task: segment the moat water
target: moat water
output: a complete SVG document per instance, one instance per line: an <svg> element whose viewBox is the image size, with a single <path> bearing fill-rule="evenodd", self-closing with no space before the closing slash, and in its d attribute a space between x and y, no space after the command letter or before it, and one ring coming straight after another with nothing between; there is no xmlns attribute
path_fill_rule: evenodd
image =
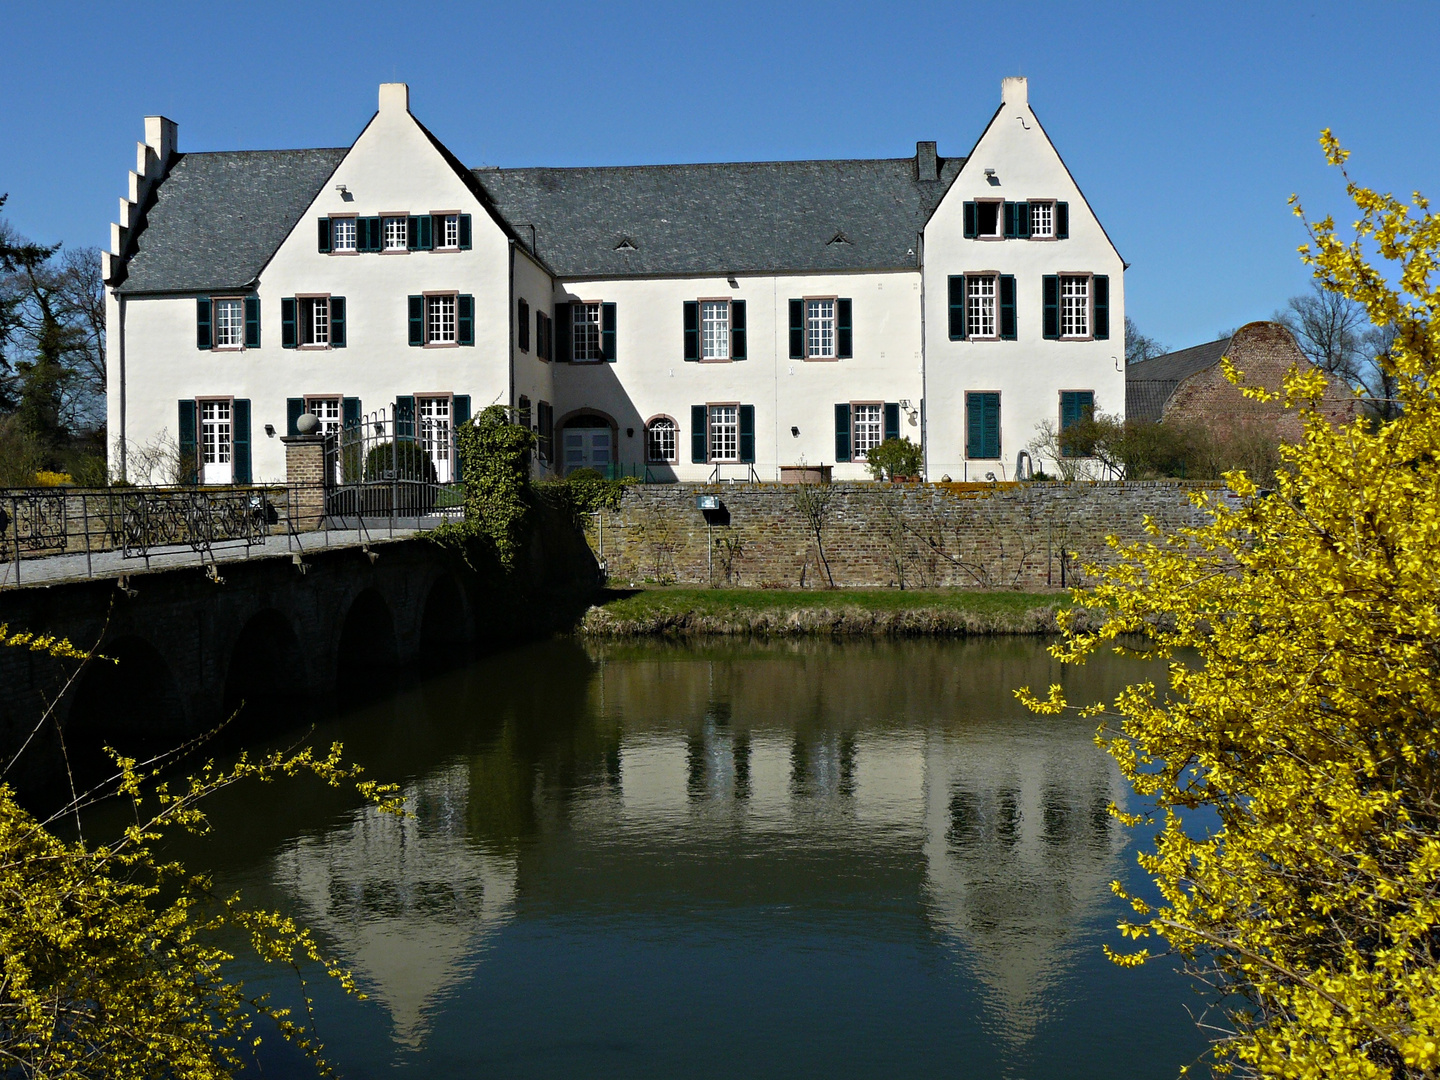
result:
<svg viewBox="0 0 1440 1080"><path fill-rule="evenodd" d="M1100 952L1126 912L1109 887L1114 878L1143 889L1134 836L1107 815L1106 804L1135 805L1085 719L1032 717L1013 699L1013 687L1065 682L1073 698L1098 699L1147 671L1137 663L1104 656L1080 670L1061 670L1033 639L961 642L641 644L547 643L487 658L321 725L316 742L339 738L372 775L402 784L415 816L398 820L304 781L230 792L211 806L215 833L176 852L215 873L217 887L296 914L355 975L369 999L354 1001L311 971L320 1035L343 1077L783 1077L1172 1078L1204 1048L1191 1016L1205 1001L1168 965L1118 970ZM246 983L284 1003L298 1001L294 975L247 962ZM260 1060L268 1076L313 1076L302 1059L269 1036Z"/></svg>

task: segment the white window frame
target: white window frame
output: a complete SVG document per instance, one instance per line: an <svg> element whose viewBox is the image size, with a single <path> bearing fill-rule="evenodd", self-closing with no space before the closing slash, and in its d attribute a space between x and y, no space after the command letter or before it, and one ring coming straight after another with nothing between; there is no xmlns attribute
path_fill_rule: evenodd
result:
<svg viewBox="0 0 1440 1080"><path fill-rule="evenodd" d="M458 293L424 293L424 326L426 346L447 347L458 346ZM447 319L446 304L448 300L448 337L445 336L447 329Z"/></svg>
<svg viewBox="0 0 1440 1080"><path fill-rule="evenodd" d="M974 199L976 210L976 239L987 240L1004 239L1004 199ZM980 211L981 206L994 207L996 215L995 227L993 232L981 232Z"/></svg>
<svg viewBox="0 0 1440 1080"><path fill-rule="evenodd" d="M732 314L731 303L728 298L713 298L699 300L700 332L700 361L705 362L729 361L732 356Z"/></svg>
<svg viewBox="0 0 1440 1080"><path fill-rule="evenodd" d="M211 300L212 338L212 348L216 350L233 351L243 350L245 346L245 317L243 297L222 297ZM222 323L221 314L222 310L233 312L235 316L235 321ZM222 324L230 333L222 340Z"/></svg>
<svg viewBox="0 0 1440 1080"><path fill-rule="evenodd" d="M331 242L330 253L343 255L354 254L358 252L358 225L356 216L335 217L331 216ZM346 227L344 231L348 232L348 244L341 244L341 238L342 226Z"/></svg>
<svg viewBox="0 0 1440 1080"><path fill-rule="evenodd" d="M381 251L385 253L408 252L409 248L409 239L408 214L400 215L391 215L381 216L381 228L382 238ZM399 241L398 245L392 243L392 226L398 227Z"/></svg>
<svg viewBox="0 0 1440 1080"><path fill-rule="evenodd" d="M1059 274L1057 286L1057 303L1058 337L1063 340L1090 340L1093 336L1094 321L1093 314L1094 291L1092 274ZM1067 313L1074 314L1077 310L1084 321L1076 330L1067 333ZM1083 285L1083 293L1073 294L1067 297L1067 287L1072 287L1077 283ZM1072 303L1067 305L1067 300L1081 300L1078 305Z"/></svg>
<svg viewBox="0 0 1440 1080"><path fill-rule="evenodd" d="M343 395L321 394L319 395L306 395L303 400L306 411L316 416L320 423L317 433L323 435L338 435L343 425Z"/></svg>
<svg viewBox="0 0 1440 1080"><path fill-rule="evenodd" d="M459 250L459 213L442 212L434 215L438 225L437 234L433 238L433 250L452 251Z"/></svg>
<svg viewBox="0 0 1440 1080"><path fill-rule="evenodd" d="M1028 201L1030 220L1029 238L1037 240L1051 240L1056 239L1056 199L1033 199ZM1036 232L1036 210L1042 208L1048 212L1049 226L1047 232Z"/></svg>
<svg viewBox="0 0 1440 1080"><path fill-rule="evenodd" d="M603 361L602 330L602 303L598 301L581 301L570 304L571 318L571 361L585 363ZM581 355L582 327L584 327L585 355Z"/></svg>
<svg viewBox="0 0 1440 1080"><path fill-rule="evenodd" d="M302 295L296 297L297 308L296 315L296 344L299 349L327 349L331 347L330 297L326 295Z"/></svg>
<svg viewBox="0 0 1440 1080"><path fill-rule="evenodd" d="M999 273L986 271L965 275L966 303L966 327L968 340L998 340L1000 336L999 303ZM989 331L976 330L976 326L981 326L988 313Z"/></svg>
<svg viewBox="0 0 1440 1080"><path fill-rule="evenodd" d="M679 424L668 414L654 417L646 423L645 432L646 463L655 464L677 464L679 451ZM661 453L657 455L655 451L657 433L660 437ZM663 451L668 441L668 455Z"/></svg>
<svg viewBox="0 0 1440 1080"><path fill-rule="evenodd" d="M838 358L838 297L808 297L803 300L804 307L805 360L833 360ZM827 329L828 333L828 352L827 347Z"/></svg>
<svg viewBox="0 0 1440 1080"><path fill-rule="evenodd" d="M205 484L225 484L234 482L234 398L201 398L196 400L199 481ZM213 468L216 472L213 479L208 471Z"/></svg>
<svg viewBox="0 0 1440 1080"><path fill-rule="evenodd" d="M884 442L884 402L866 402L854 402L850 403L851 427L851 458L855 461L867 461L869 451ZM861 419L861 410L865 410L865 419ZM862 440L862 430L865 436Z"/></svg>
<svg viewBox="0 0 1440 1080"><path fill-rule="evenodd" d="M706 441L708 462L720 464L740 463L739 403L707 404L707 424Z"/></svg>
<svg viewBox="0 0 1440 1080"><path fill-rule="evenodd" d="M453 440L453 395L445 394L425 395L416 395L414 409L416 438L422 450L429 455L436 469L438 482L447 484L451 479L451 448Z"/></svg>

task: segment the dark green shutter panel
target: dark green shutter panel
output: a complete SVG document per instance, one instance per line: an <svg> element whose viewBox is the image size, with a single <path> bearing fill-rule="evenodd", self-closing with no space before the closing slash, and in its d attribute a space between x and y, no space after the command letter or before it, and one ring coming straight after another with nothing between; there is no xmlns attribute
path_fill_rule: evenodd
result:
<svg viewBox="0 0 1440 1080"><path fill-rule="evenodd" d="M1060 431L1064 432L1078 421L1078 408L1076 400L1077 395L1073 392L1062 392L1060 406Z"/></svg>
<svg viewBox="0 0 1440 1080"><path fill-rule="evenodd" d="M981 405L978 394L966 394L966 458L980 458L981 434L983 421Z"/></svg>
<svg viewBox="0 0 1440 1080"><path fill-rule="evenodd" d="M529 306L527 301L520 299L517 304L517 320L518 346L522 352L528 352L530 347L530 321Z"/></svg>
<svg viewBox="0 0 1440 1080"><path fill-rule="evenodd" d="M1098 340L1108 340L1109 336L1108 283L1108 275L1095 275L1093 279L1093 337Z"/></svg>
<svg viewBox="0 0 1440 1080"><path fill-rule="evenodd" d="M247 296L244 300L245 334L245 347L250 348L259 348L261 343L260 308L260 300L258 296Z"/></svg>
<svg viewBox="0 0 1440 1080"><path fill-rule="evenodd" d="M415 436L415 400L413 395L405 395L396 397L394 412L394 435L397 440L413 440Z"/></svg>
<svg viewBox="0 0 1440 1080"><path fill-rule="evenodd" d="M297 339L296 298L283 298L281 302L282 308L282 348L296 348Z"/></svg>
<svg viewBox="0 0 1440 1080"><path fill-rule="evenodd" d="M950 340L964 340L967 336L965 298L966 284L964 275L953 275L948 277L948 305L949 323L948 327Z"/></svg>
<svg viewBox="0 0 1440 1080"><path fill-rule="evenodd" d="M847 403L838 403L834 405L835 428L835 450L837 463L849 462L852 456L851 449L851 406Z"/></svg>
<svg viewBox="0 0 1440 1080"><path fill-rule="evenodd" d="M972 201L968 201L963 204L963 237L968 238L975 238L977 234L977 221L976 204Z"/></svg>
<svg viewBox="0 0 1440 1080"><path fill-rule="evenodd" d="M197 406L194 399L178 401L178 444L182 483L193 484L197 482Z"/></svg>
<svg viewBox="0 0 1440 1080"><path fill-rule="evenodd" d="M321 253L329 253L331 250L331 220L327 217L322 217L318 219L318 251Z"/></svg>
<svg viewBox="0 0 1440 1080"><path fill-rule="evenodd" d="M287 399L287 436L293 438L299 436L297 424L298 419L305 411L304 399L296 397Z"/></svg>
<svg viewBox="0 0 1440 1080"><path fill-rule="evenodd" d="M1055 234L1058 239L1067 239L1069 234L1068 202L1057 202L1055 206Z"/></svg>
<svg viewBox="0 0 1440 1080"><path fill-rule="evenodd" d="M1031 216L1028 202L1021 202L1016 204L1016 222L1017 226L1016 235L1020 238L1029 238L1031 234Z"/></svg>
<svg viewBox="0 0 1440 1080"><path fill-rule="evenodd" d="M982 454L987 458L1000 458L999 394L984 394Z"/></svg>
<svg viewBox="0 0 1440 1080"><path fill-rule="evenodd" d="M472 244L471 227L471 216L468 214L460 214L458 224L459 248L463 250L467 250L471 248Z"/></svg>
<svg viewBox="0 0 1440 1080"><path fill-rule="evenodd" d="M949 340L964 340L967 336L965 296L966 292L966 278L962 275L951 275L948 281Z"/></svg>
<svg viewBox="0 0 1440 1080"><path fill-rule="evenodd" d="M708 414L707 407L703 405L694 405L691 409L692 449L692 463L705 463L707 459L707 422Z"/></svg>
<svg viewBox="0 0 1440 1080"><path fill-rule="evenodd" d="M1048 339L1055 339L1059 338L1058 281L1058 275L1045 275L1043 279L1042 295L1043 299L1043 338Z"/></svg>
<svg viewBox="0 0 1440 1080"><path fill-rule="evenodd" d="M1014 275L1001 275L999 281L999 303L1000 337L1004 340L1017 340L1016 285Z"/></svg>
<svg viewBox="0 0 1440 1080"><path fill-rule="evenodd" d="M790 299L789 304L789 354L791 359L803 359L805 355L805 330L804 323L805 315L803 299Z"/></svg>
<svg viewBox="0 0 1440 1080"><path fill-rule="evenodd" d="M999 393L967 393L966 398L967 457L978 459L994 459L1000 457L999 434Z"/></svg>
<svg viewBox="0 0 1440 1080"><path fill-rule="evenodd" d="M407 218L407 248L410 250L416 250L420 248L421 239L420 237L419 218L415 216L411 216Z"/></svg>
<svg viewBox="0 0 1440 1080"><path fill-rule="evenodd" d="M457 432L470 421L471 399L469 395L454 395L452 402L452 410L453 430ZM452 480L463 480L465 475L465 464L463 456L460 452L458 438L455 445L456 470Z"/></svg>
<svg viewBox="0 0 1440 1080"><path fill-rule="evenodd" d="M419 225L419 246L421 250L434 250L434 217L427 215L418 217Z"/></svg>
<svg viewBox="0 0 1440 1080"><path fill-rule="evenodd" d="M361 400L357 397L343 397L342 402L342 427L346 429L353 429L359 427L361 416Z"/></svg>
<svg viewBox="0 0 1440 1080"><path fill-rule="evenodd" d="M212 309L211 300L207 297L198 297L197 302L197 327L196 336L197 348L207 350L213 346L212 332Z"/></svg>
<svg viewBox="0 0 1440 1080"><path fill-rule="evenodd" d="M571 360L571 336L572 326L571 305L567 303L556 304L554 320L554 359L558 361L567 362Z"/></svg>
<svg viewBox="0 0 1440 1080"><path fill-rule="evenodd" d="M232 482L238 484L249 484L252 480L251 451L251 403L249 399L234 399L232 405Z"/></svg>
<svg viewBox="0 0 1440 1080"><path fill-rule="evenodd" d="M425 328L424 324L425 308L425 300L423 295L410 295L408 299L408 342L410 346L423 346L425 342Z"/></svg>
<svg viewBox="0 0 1440 1080"><path fill-rule="evenodd" d="M600 337L602 358L608 362L615 362L617 357L616 346L616 304L611 302L601 304L601 332Z"/></svg>
<svg viewBox="0 0 1440 1080"><path fill-rule="evenodd" d="M683 360L689 362L699 360L698 301L684 301L683 306Z"/></svg>
<svg viewBox="0 0 1440 1080"><path fill-rule="evenodd" d="M1017 238L1018 234L1017 211L1017 203L1006 201L1003 205L1003 236L1008 239Z"/></svg>
<svg viewBox="0 0 1440 1080"><path fill-rule="evenodd" d="M739 416L739 447L740 461L744 463L753 463L755 459L755 411L753 405L740 405L738 410Z"/></svg>
<svg viewBox="0 0 1440 1080"><path fill-rule="evenodd" d="M853 357L852 303L851 299L838 299L836 305L836 328L837 358L849 358Z"/></svg>
<svg viewBox="0 0 1440 1080"><path fill-rule="evenodd" d="M884 440L900 439L900 408L898 403L885 403L884 408Z"/></svg>
<svg viewBox="0 0 1440 1080"><path fill-rule="evenodd" d="M331 297L329 302L330 322L330 343L332 347L337 348L345 347L347 343L346 334L346 305L344 297Z"/></svg>
<svg viewBox="0 0 1440 1080"><path fill-rule="evenodd" d="M746 360L747 351L746 304L745 300L736 300L731 302L731 360Z"/></svg>
<svg viewBox="0 0 1440 1080"><path fill-rule="evenodd" d="M462 346L473 346L475 341L474 328L474 295L463 294L457 297L457 334L458 344Z"/></svg>
<svg viewBox="0 0 1440 1080"><path fill-rule="evenodd" d="M383 238L382 219L378 216L367 219L369 224L369 250L373 252L379 252L383 250Z"/></svg>

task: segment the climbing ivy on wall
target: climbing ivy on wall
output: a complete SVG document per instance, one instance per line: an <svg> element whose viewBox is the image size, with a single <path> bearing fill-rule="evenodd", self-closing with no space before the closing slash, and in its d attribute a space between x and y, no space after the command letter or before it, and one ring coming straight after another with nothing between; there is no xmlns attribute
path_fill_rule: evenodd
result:
<svg viewBox="0 0 1440 1080"><path fill-rule="evenodd" d="M469 558L471 545L478 543L489 552L505 572L513 571L528 534L532 505L525 454L535 443L535 435L525 427L512 423L504 406L492 405L483 410L472 423L458 428L455 441L461 461L465 520L444 526L433 534L438 541L461 548Z"/></svg>

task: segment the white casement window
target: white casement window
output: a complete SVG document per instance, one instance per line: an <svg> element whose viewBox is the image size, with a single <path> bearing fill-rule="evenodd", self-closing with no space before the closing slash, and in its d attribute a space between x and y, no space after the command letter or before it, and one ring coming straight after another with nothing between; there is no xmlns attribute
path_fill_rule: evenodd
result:
<svg viewBox="0 0 1440 1080"><path fill-rule="evenodd" d="M328 346L330 342L330 302L328 297L312 298L303 297L298 300L299 328L299 344L303 346Z"/></svg>
<svg viewBox="0 0 1440 1080"><path fill-rule="evenodd" d="M331 223L331 251L336 252L356 252L356 244L357 230L355 218L332 218Z"/></svg>
<svg viewBox="0 0 1440 1080"><path fill-rule="evenodd" d="M215 348L241 348L244 343L244 326L243 303L241 299L222 299L213 301L214 342Z"/></svg>
<svg viewBox="0 0 1440 1080"><path fill-rule="evenodd" d="M603 359L601 344L601 303L575 303L571 305L572 317L572 353L574 361L598 361Z"/></svg>
<svg viewBox="0 0 1440 1080"><path fill-rule="evenodd" d="M701 303L702 360L730 360L730 305L728 301L705 301Z"/></svg>
<svg viewBox="0 0 1440 1080"><path fill-rule="evenodd" d="M827 359L836 357L836 303L834 299L806 301L806 357L811 358Z"/></svg>
<svg viewBox="0 0 1440 1080"><path fill-rule="evenodd" d="M385 251L408 250L408 217L383 217L383 247Z"/></svg>
<svg viewBox="0 0 1440 1080"><path fill-rule="evenodd" d="M450 479L451 437L451 399L447 397L418 397L416 401L419 440L422 448L429 456L436 468L438 482L448 483Z"/></svg>
<svg viewBox="0 0 1440 1080"><path fill-rule="evenodd" d="M341 399L337 397L306 397L305 402L306 410L317 417L320 421L319 434L326 435L338 435L342 425L342 406Z"/></svg>
<svg viewBox="0 0 1440 1080"><path fill-rule="evenodd" d="M1090 278L1082 276L1060 278L1061 322L1060 329L1062 337L1088 337L1090 333Z"/></svg>
<svg viewBox="0 0 1440 1080"><path fill-rule="evenodd" d="M439 248L454 249L459 247L459 215L454 214L441 217L438 222L440 234L435 237L435 246Z"/></svg>
<svg viewBox="0 0 1440 1080"><path fill-rule="evenodd" d="M647 428L646 437L647 461L653 463L675 463L678 459L678 427L675 421L667 417L660 417L651 421Z"/></svg>
<svg viewBox="0 0 1440 1080"><path fill-rule="evenodd" d="M881 444L883 440L883 406L879 404L858 404L852 406L852 439L853 455L856 460L864 460L870 451Z"/></svg>
<svg viewBox="0 0 1440 1080"><path fill-rule="evenodd" d="M993 275L967 275L967 322L970 339L997 337L997 278Z"/></svg>
<svg viewBox="0 0 1440 1080"><path fill-rule="evenodd" d="M426 339L428 343L446 343L453 344L457 342L457 320L456 316L457 298L454 294L426 296Z"/></svg>
<svg viewBox="0 0 1440 1080"><path fill-rule="evenodd" d="M232 452L232 402L228 400L207 400L199 402L202 476L202 482L209 484L228 484L233 480Z"/></svg>
<svg viewBox="0 0 1440 1080"><path fill-rule="evenodd" d="M1030 238L1055 238L1055 205L1053 201L1031 201L1029 205L1030 211Z"/></svg>
<svg viewBox="0 0 1440 1080"><path fill-rule="evenodd" d="M709 430L708 434L709 458L711 462L735 462L739 460L739 405L717 405L709 407Z"/></svg>
<svg viewBox="0 0 1440 1080"><path fill-rule="evenodd" d="M977 201L975 205L976 211L976 236L983 238L1003 237L1002 201Z"/></svg>

